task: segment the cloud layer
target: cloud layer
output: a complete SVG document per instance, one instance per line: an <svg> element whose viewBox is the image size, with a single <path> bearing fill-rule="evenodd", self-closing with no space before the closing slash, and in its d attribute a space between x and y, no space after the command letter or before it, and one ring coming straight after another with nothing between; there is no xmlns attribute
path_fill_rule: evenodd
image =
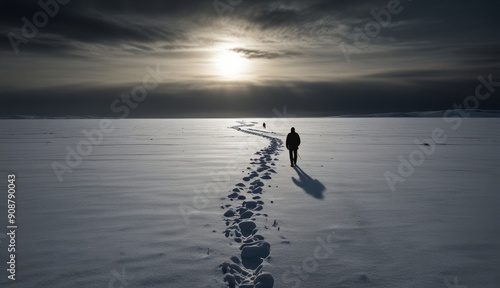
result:
<svg viewBox="0 0 500 288"><path fill-rule="evenodd" d="M414 110L431 110L453 104L462 91L474 91L477 76L491 74L500 79L500 21L497 14L500 4L492 0L477 2L462 0L453 1L365 0L358 1L304 0L285 1L243 0L239 2L197 0L189 1L143 0L78 1L42 0L42 6L36 1L20 0L3 2L0 14L0 64L3 68L0 74L0 91L3 115L20 112L41 113L54 110L38 102L56 93L60 113L72 110L68 94L79 94L85 88L100 97L85 96L89 103L98 103L105 93L117 93L116 86L127 87L140 80L145 66L160 64L168 73L163 88L156 91L159 103L170 103L168 99L173 99L188 112L196 110L178 99L218 99L216 87L224 87L225 93L240 95L251 92L256 102L271 106L292 103L312 113L345 113ZM248 59L253 67L249 83L234 83L220 80L209 64L217 50L226 49ZM236 102L224 109L211 105L215 116L239 110ZM26 37L26 19L37 28L35 37ZM43 25L36 26L42 12L50 14ZM492 100L488 108L499 109L497 102ZM176 94L169 93L168 85L175 87ZM76 111L71 113L93 114L88 111ZM153 105L144 114L155 112ZM15 41L18 51L11 44ZM102 108L105 115L108 108Z"/></svg>

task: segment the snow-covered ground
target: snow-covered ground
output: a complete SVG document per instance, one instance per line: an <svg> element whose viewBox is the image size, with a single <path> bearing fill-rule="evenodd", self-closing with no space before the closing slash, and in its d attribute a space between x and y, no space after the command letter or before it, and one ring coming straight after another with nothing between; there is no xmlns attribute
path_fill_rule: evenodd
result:
<svg viewBox="0 0 500 288"><path fill-rule="evenodd" d="M500 119L457 119L452 122L441 119L375 118L318 118L314 119L248 119L121 120L0 120L0 170L6 182L8 173L16 173L16 225L16 281L7 280L7 184L0 196L0 270L0 286L8 287L227 287L227 283L252 284L246 287L367 287L500 287L500 155ZM293 125L301 137L299 167L292 168L282 142ZM100 135L94 130L107 125L113 125Z"/></svg>

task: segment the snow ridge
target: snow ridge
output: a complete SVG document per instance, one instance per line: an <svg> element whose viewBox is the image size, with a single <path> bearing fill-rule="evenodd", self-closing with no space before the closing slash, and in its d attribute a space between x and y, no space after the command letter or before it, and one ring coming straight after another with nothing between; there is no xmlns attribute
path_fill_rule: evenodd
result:
<svg viewBox="0 0 500 288"><path fill-rule="evenodd" d="M243 177L241 182L236 184L231 194L227 196L231 203L221 207L225 210L224 217L227 229L223 232L226 237L231 239L239 245L240 255L232 256L228 262L224 262L221 267L227 287L252 288L271 288L275 285L273 275L263 272L264 262L270 255L270 245L263 236L258 234L257 219L269 216L260 212L264 207L265 203L261 195L265 193L264 181L270 180L273 173L277 173L275 169L277 158L284 142L278 138L267 135L271 133L248 128L255 126L258 122L237 122L241 125L230 127L241 132L263 137L270 140L270 145L255 153L257 157L251 159L248 176Z"/></svg>

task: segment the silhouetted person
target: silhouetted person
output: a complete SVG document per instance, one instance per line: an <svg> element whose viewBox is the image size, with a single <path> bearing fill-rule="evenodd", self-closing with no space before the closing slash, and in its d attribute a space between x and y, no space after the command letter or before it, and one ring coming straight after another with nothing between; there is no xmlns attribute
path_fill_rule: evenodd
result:
<svg viewBox="0 0 500 288"><path fill-rule="evenodd" d="M299 136L300 135L295 132L295 128L293 127L292 126L291 131L287 136L286 141L286 147L289 151L289 154L292 168L297 162L297 151L301 141Z"/></svg>
<svg viewBox="0 0 500 288"><path fill-rule="evenodd" d="M266 123L263 123L263 127L265 130L266 127Z"/></svg>

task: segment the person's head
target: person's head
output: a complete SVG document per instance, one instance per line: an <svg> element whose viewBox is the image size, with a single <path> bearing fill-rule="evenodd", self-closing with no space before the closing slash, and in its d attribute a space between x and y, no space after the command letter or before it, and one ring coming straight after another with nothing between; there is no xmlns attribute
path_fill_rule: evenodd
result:
<svg viewBox="0 0 500 288"><path fill-rule="evenodd" d="M293 133L295 132L295 128L293 126L291 129L292 134Z"/></svg>

